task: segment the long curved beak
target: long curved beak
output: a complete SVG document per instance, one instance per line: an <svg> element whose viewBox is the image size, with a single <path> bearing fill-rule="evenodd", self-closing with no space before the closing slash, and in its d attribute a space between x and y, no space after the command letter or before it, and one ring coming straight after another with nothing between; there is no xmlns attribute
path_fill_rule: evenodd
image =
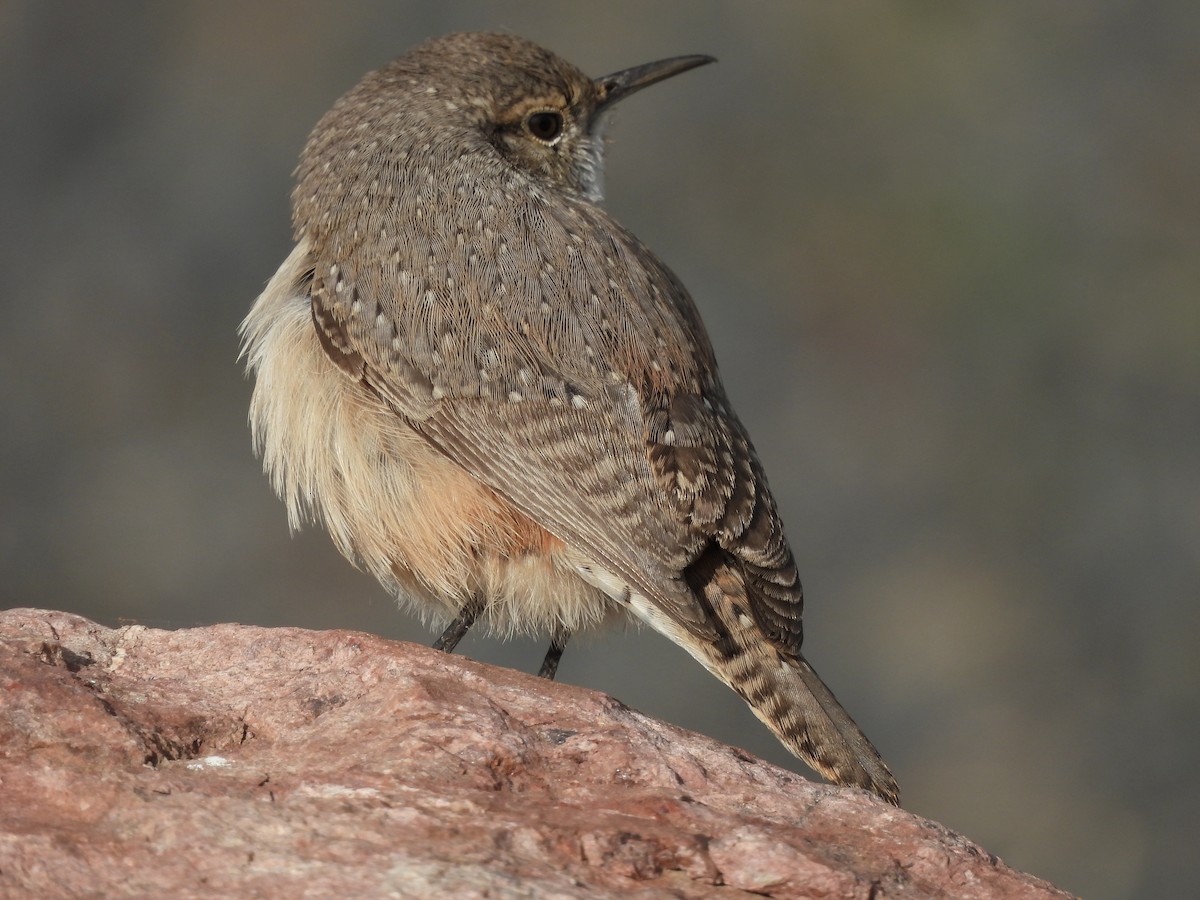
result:
<svg viewBox="0 0 1200 900"><path fill-rule="evenodd" d="M594 82L597 95L597 111L613 104L646 87L694 68L717 61L714 57L706 55L689 55L660 60L627 69L597 78Z"/></svg>

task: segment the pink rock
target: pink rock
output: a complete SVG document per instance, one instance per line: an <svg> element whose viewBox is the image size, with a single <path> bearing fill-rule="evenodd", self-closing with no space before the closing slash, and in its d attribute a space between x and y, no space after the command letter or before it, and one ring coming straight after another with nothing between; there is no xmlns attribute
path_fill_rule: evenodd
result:
<svg viewBox="0 0 1200 900"><path fill-rule="evenodd" d="M862 897L1044 898L1068 896L1046 883L1012 870L965 838L855 790L812 783L719 743L648 718L601 694L363 634L223 625L170 632L135 626L111 630L67 613L17 609L0 613L0 896L520 897L679 896Z"/></svg>

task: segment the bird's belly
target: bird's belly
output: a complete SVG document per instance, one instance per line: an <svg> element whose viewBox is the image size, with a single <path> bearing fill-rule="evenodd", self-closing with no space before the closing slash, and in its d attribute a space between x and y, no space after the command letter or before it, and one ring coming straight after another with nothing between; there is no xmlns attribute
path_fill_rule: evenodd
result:
<svg viewBox="0 0 1200 900"><path fill-rule="evenodd" d="M575 632L618 613L617 604L580 577L565 545L438 451L365 388L337 369L319 346L306 297L273 295L269 285L250 315L270 316L250 352L260 363L250 411L255 438L276 489L287 505L292 526L316 519L324 523L342 554L369 572L428 622L444 622L476 595L488 600L482 621L500 632L549 633L560 624Z"/></svg>

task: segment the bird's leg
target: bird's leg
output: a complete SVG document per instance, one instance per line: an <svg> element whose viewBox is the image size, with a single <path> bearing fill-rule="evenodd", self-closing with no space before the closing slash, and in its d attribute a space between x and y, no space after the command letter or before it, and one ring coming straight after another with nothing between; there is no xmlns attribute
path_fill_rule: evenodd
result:
<svg viewBox="0 0 1200 900"><path fill-rule="evenodd" d="M447 627L440 637L433 643L432 648L451 654L483 610L484 604L481 598L474 596L461 609L456 617Z"/></svg>
<svg viewBox="0 0 1200 900"><path fill-rule="evenodd" d="M558 666L571 633L567 628L560 625L555 628L550 645L537 676L550 680L554 680Z"/></svg>

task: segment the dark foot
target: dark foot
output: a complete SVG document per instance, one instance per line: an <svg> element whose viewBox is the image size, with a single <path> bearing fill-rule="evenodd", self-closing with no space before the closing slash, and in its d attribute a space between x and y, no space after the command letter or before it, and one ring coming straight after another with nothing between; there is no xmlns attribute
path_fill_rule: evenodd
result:
<svg viewBox="0 0 1200 900"><path fill-rule="evenodd" d="M537 676L554 681L558 666L571 633L560 625L555 631L549 648Z"/></svg>
<svg viewBox="0 0 1200 900"><path fill-rule="evenodd" d="M433 643L432 648L443 652L452 653L457 645L483 610L483 603L477 598L472 598L460 611L456 618L452 621L439 638Z"/></svg>

